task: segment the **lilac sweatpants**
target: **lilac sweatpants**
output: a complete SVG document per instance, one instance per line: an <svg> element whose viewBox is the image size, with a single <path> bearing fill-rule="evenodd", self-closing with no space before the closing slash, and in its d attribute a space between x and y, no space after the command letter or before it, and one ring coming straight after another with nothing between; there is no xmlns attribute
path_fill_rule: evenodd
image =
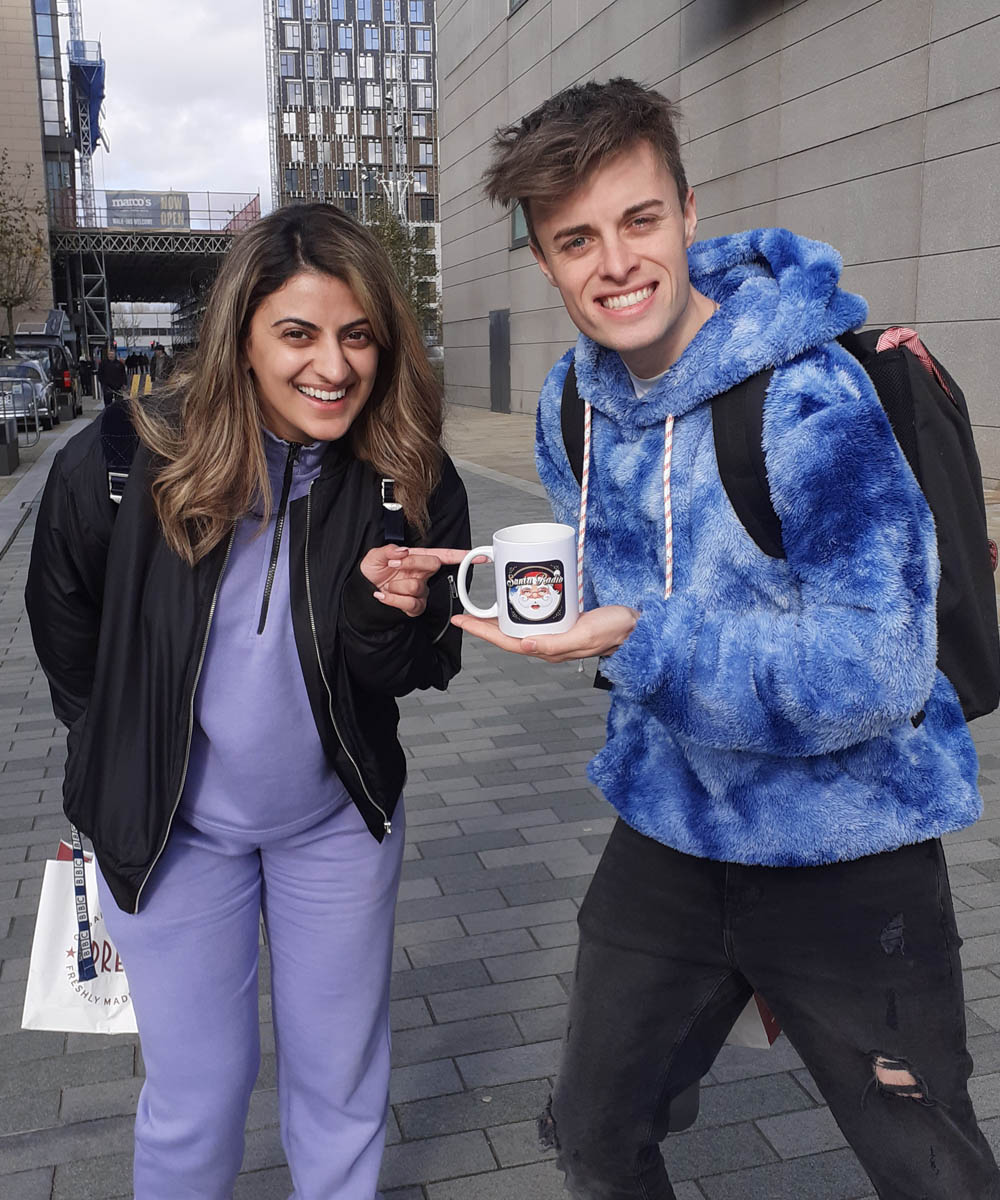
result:
<svg viewBox="0 0 1000 1200"><path fill-rule="evenodd" d="M248 1105L260 1063L257 968L259 916L263 912L269 945L281 1134L294 1185L293 1200L374 1200L384 1141L390 1064L388 1008L394 911L403 845L403 805L396 806L392 834L380 845L370 835L354 805L349 802L309 829L262 844L203 832L177 819L166 849L149 882L137 916L120 912L99 876L101 910L128 974L147 1073L135 1120L135 1200L230 1200L241 1164Z"/></svg>

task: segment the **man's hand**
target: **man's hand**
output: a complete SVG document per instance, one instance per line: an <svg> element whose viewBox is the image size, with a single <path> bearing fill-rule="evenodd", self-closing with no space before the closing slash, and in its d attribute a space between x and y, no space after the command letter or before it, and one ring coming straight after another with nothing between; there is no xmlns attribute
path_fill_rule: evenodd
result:
<svg viewBox="0 0 1000 1200"><path fill-rule="evenodd" d="M533 636L525 639L512 638L500 631L496 619L482 619L467 614L452 616L452 623L465 631L510 652L537 657L549 662L562 662L609 654L621 646L633 630L640 615L636 610L621 605L612 605L596 608L582 614L571 630L561 634Z"/></svg>
<svg viewBox="0 0 1000 1200"><path fill-rule="evenodd" d="M374 596L382 603L400 610L410 617L418 617L425 609L428 593L428 581L442 566L459 564L468 552L460 549L444 548L412 548L388 545L371 549L362 560L359 567L363 576L375 586Z"/></svg>

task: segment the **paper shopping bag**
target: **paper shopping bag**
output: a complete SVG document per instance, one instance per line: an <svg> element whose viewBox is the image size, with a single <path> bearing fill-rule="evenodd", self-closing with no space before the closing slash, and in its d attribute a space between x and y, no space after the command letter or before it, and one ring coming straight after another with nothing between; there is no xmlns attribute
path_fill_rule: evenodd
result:
<svg viewBox="0 0 1000 1200"><path fill-rule="evenodd" d="M96 977L88 980L78 979L77 958L80 937L75 900L72 855L67 858L46 861L29 969L21 1027L27 1029L98 1033L136 1033L137 1029L123 966L105 927L98 899L94 862L85 862L84 873L90 921L92 951Z"/></svg>
<svg viewBox="0 0 1000 1200"><path fill-rule="evenodd" d="M780 1024L759 994L754 993L734 1024L726 1040L730 1044L769 1050L781 1032Z"/></svg>

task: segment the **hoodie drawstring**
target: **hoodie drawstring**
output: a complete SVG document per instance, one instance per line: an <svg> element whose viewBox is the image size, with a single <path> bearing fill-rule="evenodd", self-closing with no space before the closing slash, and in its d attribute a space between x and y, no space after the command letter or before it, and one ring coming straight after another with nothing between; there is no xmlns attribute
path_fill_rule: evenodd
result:
<svg viewBox="0 0 1000 1200"><path fill-rule="evenodd" d="M664 598L670 598L673 587L673 544L671 482L671 470L674 415L669 414L665 423L662 479L665 538L664 549L665 560L664 571ZM578 596L580 614L584 611L583 594L583 579L584 549L589 491L589 481L591 450L591 406L589 401L584 400L584 434L578 521L577 558Z"/></svg>

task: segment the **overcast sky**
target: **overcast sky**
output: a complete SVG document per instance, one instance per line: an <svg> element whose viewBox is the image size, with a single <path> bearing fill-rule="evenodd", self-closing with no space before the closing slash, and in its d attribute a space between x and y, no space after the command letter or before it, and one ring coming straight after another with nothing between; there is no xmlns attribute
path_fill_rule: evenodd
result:
<svg viewBox="0 0 1000 1200"><path fill-rule="evenodd" d="M156 4L131 0L81 0L86 40L101 40L106 66L105 126L111 145L110 153L99 151L94 158L94 181L97 188L261 193L262 208L270 209L270 190L262 0L161 0Z"/></svg>

